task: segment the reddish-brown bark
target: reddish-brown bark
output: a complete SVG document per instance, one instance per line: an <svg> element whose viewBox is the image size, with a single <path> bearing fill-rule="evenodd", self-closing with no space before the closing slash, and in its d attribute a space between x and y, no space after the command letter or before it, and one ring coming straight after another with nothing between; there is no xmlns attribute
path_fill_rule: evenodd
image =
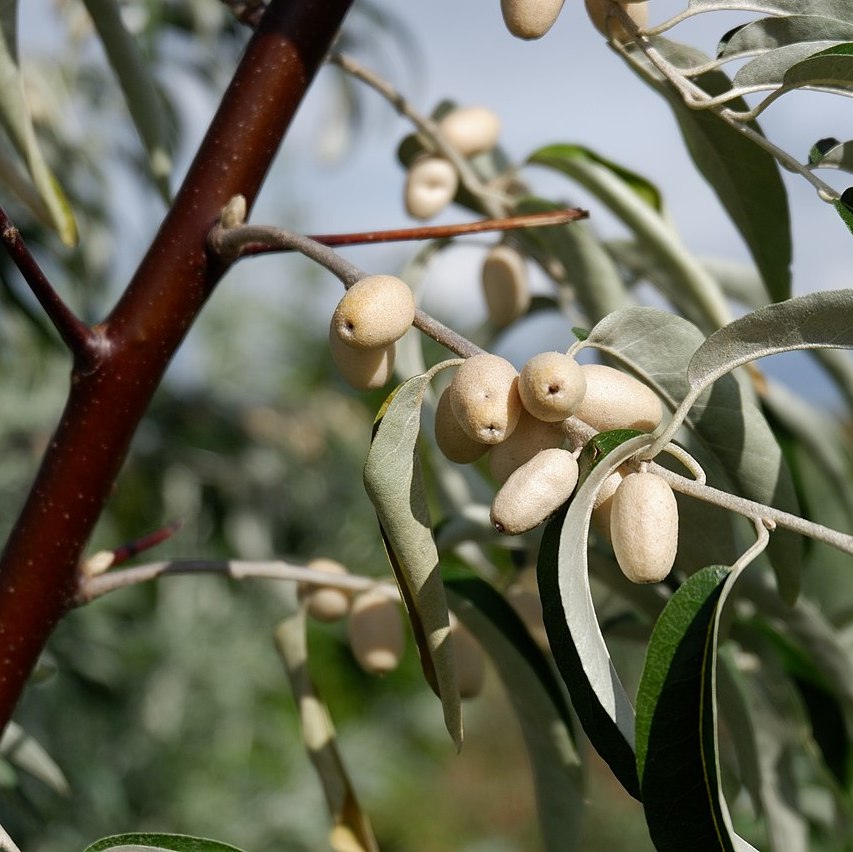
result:
<svg viewBox="0 0 853 852"><path fill-rule="evenodd" d="M273 0L249 43L180 191L134 277L107 320L95 328L99 342L97 360L75 358L68 401L29 496L0 559L0 729L5 725L55 624L69 608L75 592L79 559L113 486L133 434L172 356L225 270L205 250L206 235L226 202L238 192L253 202L284 134L353 0Z"/></svg>

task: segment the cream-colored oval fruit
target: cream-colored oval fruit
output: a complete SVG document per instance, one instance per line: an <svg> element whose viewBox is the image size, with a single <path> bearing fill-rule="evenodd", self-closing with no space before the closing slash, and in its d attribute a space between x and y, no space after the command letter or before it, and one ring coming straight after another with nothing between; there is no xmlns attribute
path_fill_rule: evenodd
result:
<svg viewBox="0 0 853 852"><path fill-rule="evenodd" d="M513 472L496 494L491 507L490 518L497 531L510 535L521 534L539 525L559 508L573 494L578 478L578 464L571 452L561 449L546 449Z"/></svg>
<svg viewBox="0 0 853 852"><path fill-rule="evenodd" d="M607 13L610 0L585 0L586 9L591 20L596 28L611 41L625 42L630 41L632 38L618 18L614 15L608 17ZM644 28L648 22L648 3L644 0L640 2L630 2L630 0L617 0L638 28Z"/></svg>
<svg viewBox="0 0 853 852"><path fill-rule="evenodd" d="M564 0L501 0L501 9L505 23L509 31L517 37L528 40L541 38L553 26L562 8Z"/></svg>
<svg viewBox="0 0 853 852"><path fill-rule="evenodd" d="M399 602L378 589L372 589L358 594L352 601L348 623L348 635L352 652L356 660L363 670L371 674L384 675L397 668L402 658L404 647L404 634L402 617Z"/></svg>
<svg viewBox="0 0 853 852"><path fill-rule="evenodd" d="M586 391L586 377L581 367L572 356L558 352L545 352L533 356L522 368L519 378L519 392L525 409L538 419L549 422L561 422L574 413L584 398Z"/></svg>
<svg viewBox="0 0 853 852"><path fill-rule="evenodd" d="M329 345L333 361L339 373L349 385L359 390L370 390L385 386L392 376L396 353L395 343L381 349L366 350L353 348L344 343L332 326L329 335Z"/></svg>
<svg viewBox="0 0 853 852"><path fill-rule="evenodd" d="M469 157L493 149L497 143L500 131L500 119L495 113L485 107L463 107L454 109L445 115L437 124L444 138L464 156Z"/></svg>
<svg viewBox="0 0 853 852"><path fill-rule="evenodd" d="M335 622L345 617L349 611L352 594L350 590L334 586L323 586L311 583L300 583L298 589L299 598L305 601L307 613L314 619L324 622ZM309 561L306 567L313 570L342 575L348 574L346 567L336 560L325 558L319 558Z"/></svg>
<svg viewBox="0 0 853 852"><path fill-rule="evenodd" d="M498 328L504 328L526 313L531 301L526 263L520 253L509 246L502 244L491 249L487 255L482 268L481 281L490 322Z"/></svg>
<svg viewBox="0 0 853 852"><path fill-rule="evenodd" d="M435 414L435 438L439 449L449 460L459 464L467 464L475 461L484 455L488 448L486 444L474 440L464 431L453 413L450 402L449 386L442 393L438 401Z"/></svg>
<svg viewBox="0 0 853 852"><path fill-rule="evenodd" d="M464 701L477 697L482 691L485 679L485 659L483 651L473 634L453 615L450 624L450 634L453 648L457 682L460 696Z"/></svg>
<svg viewBox="0 0 853 852"><path fill-rule="evenodd" d="M426 220L435 216L452 201L458 188L458 176L452 164L445 159L437 156L426 155L417 159L411 166L407 174L405 190L405 203L408 213L415 218Z"/></svg>
<svg viewBox="0 0 853 852"><path fill-rule="evenodd" d="M537 419L523 409L518 423L512 433L502 442L489 448L489 465L490 473L497 483L502 484L519 467L531 459L541 450L561 447L565 439L563 431L558 424L547 423Z"/></svg>
<svg viewBox="0 0 853 852"><path fill-rule="evenodd" d="M606 431L619 428L652 431L659 425L663 415L663 409L659 398L652 390L633 377L611 367L595 364L580 365L586 379L586 394L573 415L600 431Z"/></svg>
<svg viewBox="0 0 853 852"><path fill-rule="evenodd" d="M628 474L619 485L613 497L610 525L611 541L618 564L627 578L636 583L656 583L664 579L671 570L676 556L678 537L678 512L676 500L672 489L664 479L654 473L641 472Z"/></svg>
<svg viewBox="0 0 853 852"><path fill-rule="evenodd" d="M415 315L415 301L411 291L404 281L392 275L372 275L359 280L347 290L335 309L332 320L332 329L347 346L359 349L381 349L399 340L411 326Z"/></svg>
<svg viewBox="0 0 853 852"><path fill-rule="evenodd" d="M469 437L484 444L496 444L506 439L515 428L521 415L522 407L518 391L518 373L511 363L501 357L488 353L481 353L467 359L458 369L449 387L451 409L459 424Z"/></svg>

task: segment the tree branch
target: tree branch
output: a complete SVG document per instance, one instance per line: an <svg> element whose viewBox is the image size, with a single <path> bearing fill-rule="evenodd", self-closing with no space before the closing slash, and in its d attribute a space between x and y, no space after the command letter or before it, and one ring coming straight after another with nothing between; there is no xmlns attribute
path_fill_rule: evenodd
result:
<svg viewBox="0 0 853 852"><path fill-rule="evenodd" d="M55 624L73 604L78 590L78 564L84 547L112 489L132 437L169 362L227 266L206 251L206 236L230 198L241 193L251 205L295 112L353 0L327 0L322 4L272 0L249 43L178 195L144 259L112 313L96 330L108 344L101 363L91 372L74 370L67 404L26 503L0 557L0 728L6 723Z"/></svg>

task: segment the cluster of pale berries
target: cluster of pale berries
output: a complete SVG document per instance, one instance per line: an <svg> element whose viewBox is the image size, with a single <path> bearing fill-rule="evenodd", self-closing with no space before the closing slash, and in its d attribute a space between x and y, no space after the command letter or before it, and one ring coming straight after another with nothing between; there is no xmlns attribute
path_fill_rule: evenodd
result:
<svg viewBox="0 0 853 852"><path fill-rule="evenodd" d="M536 39L542 37L553 26L563 7L564 0L501 0L501 8L506 26L513 35L523 39ZM607 12L611 0L584 0L587 12L597 29L611 40L620 41L630 41L630 35L616 18ZM648 12L646 0L616 0L638 27L643 28L647 24Z"/></svg>
<svg viewBox="0 0 853 852"><path fill-rule="evenodd" d="M357 592L334 585L310 585L300 584L299 593L308 614L316 620L329 623L347 619L347 635L354 658L361 668L369 674L383 676L397 668L401 661L405 646L405 633L400 601L396 591L379 585ZM463 699L474 698L482 691L485 675L485 662L482 650L473 635L450 613L450 636L454 653L458 688ZM326 558L318 558L308 563L307 568L332 574L347 575L347 569L338 561Z"/></svg>
<svg viewBox="0 0 853 852"><path fill-rule="evenodd" d="M662 419L662 406L656 394L633 377L605 365L577 363L571 355L547 351L530 358L519 373L507 360L489 353L476 354L462 364L440 398L436 409L435 432L437 445L447 458L460 464L475 462L487 452L490 472L500 486L491 505L490 519L498 531L513 536L537 527L569 499L578 482L578 449L566 449L580 421L600 432L616 429L654 430ZM655 473L618 469L607 479L597 497L592 519L597 531L609 538L623 574L636 583L660 582L673 567L677 547L678 513L674 494L668 483Z"/></svg>

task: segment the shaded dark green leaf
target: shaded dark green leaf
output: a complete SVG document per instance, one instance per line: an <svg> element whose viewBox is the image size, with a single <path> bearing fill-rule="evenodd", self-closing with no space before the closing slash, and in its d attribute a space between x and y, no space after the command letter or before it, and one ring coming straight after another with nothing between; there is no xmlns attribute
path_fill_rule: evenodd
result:
<svg viewBox="0 0 853 852"><path fill-rule="evenodd" d="M579 756L575 746L571 715L564 692L557 680L552 668L513 609L501 595L485 582L469 574L444 574L451 607L459 619L476 637L494 665L517 714L531 763L544 849L556 851L579 846L583 797L583 781Z"/></svg>
<svg viewBox="0 0 853 852"><path fill-rule="evenodd" d="M104 838L87 847L83 852L242 852L236 847L213 840L183 835L156 833L128 833Z"/></svg>

